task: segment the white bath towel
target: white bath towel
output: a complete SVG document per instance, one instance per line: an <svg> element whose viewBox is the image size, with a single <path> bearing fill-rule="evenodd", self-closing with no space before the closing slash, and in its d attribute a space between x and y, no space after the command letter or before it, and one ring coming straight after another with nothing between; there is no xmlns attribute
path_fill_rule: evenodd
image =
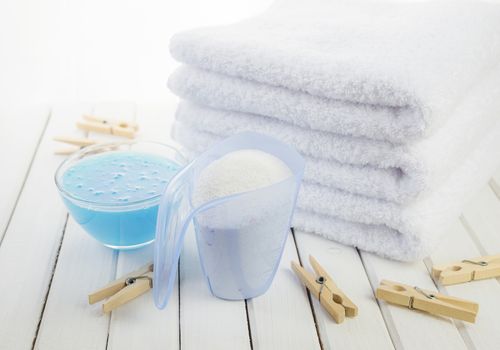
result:
<svg viewBox="0 0 500 350"><path fill-rule="evenodd" d="M365 137L376 140L384 140L396 143L406 143L418 137L424 132L425 124L419 116L419 112L415 108L383 106L364 104L326 98L288 89L208 71L185 65L180 67L169 77L168 86L176 94L184 99L213 108L250 113L270 117L302 127L357 137Z"/></svg>
<svg viewBox="0 0 500 350"><path fill-rule="evenodd" d="M447 179L443 184L427 195L408 205L399 205L323 187L305 182L299 196L298 207L294 219L294 224L296 228L316 233L343 243L357 246L362 249L398 260L412 260L426 256L439 240L452 220L458 216L464 203L485 184L493 172L500 164L500 122L497 122L483 138L477 147L472 151ZM177 122L174 126L173 137L188 148L207 142L206 148L221 137L193 130Z"/></svg>
<svg viewBox="0 0 500 350"><path fill-rule="evenodd" d="M428 129L434 129L444 123L456 105L481 78L487 75L500 56L500 5L476 1L384 2L369 3L356 1L304 0L287 0L278 2L262 15L233 25L198 29L178 34L172 39L170 48L173 56L180 61L205 70L277 87L281 87L329 99L358 103L397 107L414 116L415 137ZM394 138L403 139L404 132Z"/></svg>
<svg viewBox="0 0 500 350"><path fill-rule="evenodd" d="M235 133L249 130L263 133L277 138L296 147L307 159L305 179L312 183L333 187L351 193L401 203L409 202L439 186L447 177L475 147L499 118L500 104L500 65L492 70L487 77L470 90L468 96L458 103L451 118L431 136L406 145L396 145L386 142L357 137L351 137L300 127L271 118L246 113L218 110L182 101L178 108L176 118L192 130L206 132L225 138Z"/></svg>

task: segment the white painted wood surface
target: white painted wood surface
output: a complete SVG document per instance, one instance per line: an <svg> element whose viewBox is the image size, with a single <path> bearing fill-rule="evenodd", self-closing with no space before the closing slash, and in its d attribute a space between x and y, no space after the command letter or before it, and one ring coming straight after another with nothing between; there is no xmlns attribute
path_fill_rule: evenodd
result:
<svg viewBox="0 0 500 350"><path fill-rule="evenodd" d="M463 349L465 346L459 332L451 319L434 317L421 312L379 301L380 306L395 347L399 349ZM420 288L432 290L436 289L423 262L409 263L396 262L384 259L369 253L361 252L364 263L374 291L382 279L386 279L400 282L406 284L419 286Z"/></svg>
<svg viewBox="0 0 500 350"><path fill-rule="evenodd" d="M337 325L315 298L313 298L314 312L319 331L324 349L366 349L370 348L377 349L392 349L393 345L379 308L375 300L374 294L359 255L356 249L339 244L305 232L295 231L296 240L303 265L310 271L313 271L308 261L309 255L313 255L324 268L328 271L338 286L358 307L359 313L357 317L352 319L346 318L343 324Z"/></svg>
<svg viewBox="0 0 500 350"><path fill-rule="evenodd" d="M5 282L0 290L0 349L261 349L495 349L500 343L500 333L497 329L500 312L500 278L444 287L432 280L428 272L434 263L443 263L483 254L498 254L500 250L500 170L465 209L441 245L431 257L411 265L390 261L302 232L289 236L282 260L271 289L263 296L247 301L228 302L212 297L205 282L199 262L194 233L189 233L181 256L179 281L165 310L159 311L154 308L151 292L108 315L102 315L100 305L88 306L86 297L88 292L152 259L152 246L129 252L115 252L102 246L86 234L67 214L53 183L53 173L62 159L52 153L59 146L50 139L56 134L82 134L74 128L74 123L84 111L110 117L135 118L141 125L139 138L167 142L174 109L174 103L152 106L137 106L132 103L115 102L52 108L49 118L45 108L32 111L29 123L32 127L23 135L22 145L11 154L5 149L14 149L16 135L28 121L21 118L12 123L2 123L0 155L12 171L4 178L8 185L0 190L0 195L5 199L0 206L0 236L5 232L0 248L0 274ZM480 309L476 324L454 321L375 301L374 290L382 278L391 279L480 302ZM359 316L337 325L314 298L310 298L289 268L290 262L299 259L310 270L308 255L313 254L359 307ZM114 139L92 134L95 139Z"/></svg>
<svg viewBox="0 0 500 350"><path fill-rule="evenodd" d="M0 163L4 169L9 169L2 174L2 185L0 189L0 242L2 239L7 225L12 213L25 180L34 155L50 112L48 107L39 107L15 109L5 107L0 110L0 138L1 142L0 153Z"/></svg>
<svg viewBox="0 0 500 350"><path fill-rule="evenodd" d="M440 291L453 296L459 296L462 298L480 303L479 316L475 324L471 324L466 322L457 322L457 324L470 346L475 346L482 349L495 349L500 343L500 332L498 332L498 315L500 315L500 305L499 301L500 291L500 284L494 279L489 279L474 282L454 285L444 287L440 287ZM464 259L480 256L481 254L466 230L458 219L451 229L449 237L453 237L453 249L449 249L449 242L442 244L434 253L429 260L436 264L447 263Z"/></svg>
<svg viewBox="0 0 500 350"><path fill-rule="evenodd" d="M53 175L62 158L53 155L54 144L51 137L71 127L73 123L72 119L82 113L85 107L73 106L69 108L56 108L52 110L51 117L46 131L38 149L25 184L20 195L17 205L0 247L0 274L3 280L2 285L10 287L3 287L0 299L0 332L1 346L7 349L27 349L31 347L37 333L39 321L43 311L48 289L52 276L55 261L57 257L66 220L66 212L54 184Z"/></svg>
<svg viewBox="0 0 500 350"><path fill-rule="evenodd" d="M69 348L76 342L86 349L101 349L106 346L110 319L110 315L102 315L99 305L88 307L86 297L89 292L98 288L115 278L118 253L101 246L98 242L88 236L69 215L62 246L50 291L45 308L36 344L36 349L53 349L60 345ZM124 104L111 104L98 104L77 114L78 119L82 113L94 113L98 115L114 115L118 110L122 119L132 121L135 117L135 108ZM106 140L112 138L96 133L86 133L75 128L74 124L69 124L67 129L59 131L65 135L87 136L93 139ZM53 114L53 120L68 117L64 115ZM57 318L60 322L50 322ZM65 157L58 157L61 162ZM70 119L75 121L74 117Z"/></svg>
<svg viewBox="0 0 500 350"><path fill-rule="evenodd" d="M292 234L289 234L285 247L280 265L277 271L271 288L262 296L248 301L248 315L252 332L252 342L254 347L260 349L319 349L320 346L307 294L304 288L297 288L298 281L290 268L290 261L298 261L297 252Z"/></svg>

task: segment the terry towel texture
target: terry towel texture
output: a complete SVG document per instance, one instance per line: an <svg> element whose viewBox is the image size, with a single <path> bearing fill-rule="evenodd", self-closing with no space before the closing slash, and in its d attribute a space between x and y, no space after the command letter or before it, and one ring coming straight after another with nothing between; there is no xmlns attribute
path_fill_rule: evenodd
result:
<svg viewBox="0 0 500 350"><path fill-rule="evenodd" d="M379 106L397 107L413 116L413 136L422 135L426 128L433 128L443 123L458 100L497 63L500 52L500 34L498 27L500 12L498 5L473 1L441 1L406 3L388 2L365 3L356 1L304 0L287 0L278 2L262 15L233 25L198 29L180 33L172 38L170 47L172 55L179 61L205 70L276 87L283 87L293 91L339 101L340 105L346 102ZM366 119L372 118L371 113L366 113ZM398 123L397 112L393 120Z"/></svg>
<svg viewBox="0 0 500 350"><path fill-rule="evenodd" d="M241 131L252 130L273 136L294 146L306 157L306 171L294 223L299 228L396 259L411 260L427 254L449 221L459 214L463 201L486 181L500 161L498 150L500 146L500 65L500 6L478 2L370 3L317 0L309 2L290 0L283 3L279 1L262 15L234 25L194 30L176 35L170 44L173 56L184 63L169 79L169 88L185 100L179 105L173 137L196 154L222 138Z"/></svg>

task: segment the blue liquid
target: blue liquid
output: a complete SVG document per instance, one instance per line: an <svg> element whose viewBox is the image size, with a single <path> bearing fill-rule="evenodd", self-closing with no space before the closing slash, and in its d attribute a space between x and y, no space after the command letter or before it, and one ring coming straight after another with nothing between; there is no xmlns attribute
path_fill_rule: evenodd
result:
<svg viewBox="0 0 500 350"><path fill-rule="evenodd" d="M180 170L181 166L166 158L144 153L122 151L102 154L84 159L67 169L62 176L62 189L78 200L77 202L63 196L64 201L75 220L89 233L95 238L106 245L115 248L132 248L152 242L154 239L159 199L152 201L147 200L162 194L171 178ZM137 202L148 201L143 204Z"/></svg>

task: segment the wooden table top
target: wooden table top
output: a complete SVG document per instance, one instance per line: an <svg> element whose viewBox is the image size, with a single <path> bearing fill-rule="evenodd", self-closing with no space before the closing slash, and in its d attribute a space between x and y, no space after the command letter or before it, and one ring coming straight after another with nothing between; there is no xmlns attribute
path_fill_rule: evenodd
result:
<svg viewBox="0 0 500 350"><path fill-rule="evenodd" d="M394 262L303 232L296 232L288 237L282 260L271 289L262 296L246 301L223 301L212 296L204 280L199 263L194 235L188 235L180 262L178 283L166 309L159 312L154 306L150 292L110 314L101 314L100 305L87 305L87 294L152 259L152 246L135 251L119 252L105 248L85 233L68 214L55 187L53 176L63 157L53 154L61 146L51 139L56 135L84 135L75 128L75 121L84 113L134 119L141 125L140 137L162 141L168 138L175 104L173 100L161 105L138 105L127 102L9 109L0 107L0 162L2 169L0 199L0 349L10 350L25 349L284 349L494 349L500 347L500 283L498 278L445 287L435 283L429 273L433 263L445 263L469 257L500 253L500 171L464 210L433 255L414 264ZM479 302L480 308L476 324L471 324L433 316L377 301L373 293L381 279L395 280ZM343 291L359 306L359 316L337 325L314 298L310 298L290 269L290 262L300 257L304 263L310 253L329 271ZM443 229L436 226L436 233Z"/></svg>

